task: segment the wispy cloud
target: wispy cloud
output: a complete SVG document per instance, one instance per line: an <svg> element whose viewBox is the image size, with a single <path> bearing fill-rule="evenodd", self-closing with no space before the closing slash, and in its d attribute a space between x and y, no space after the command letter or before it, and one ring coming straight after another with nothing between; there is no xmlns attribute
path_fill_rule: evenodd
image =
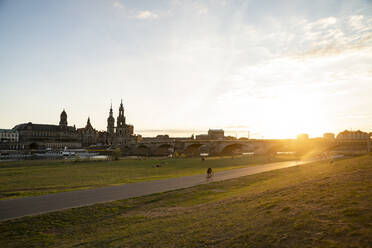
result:
<svg viewBox="0 0 372 248"><path fill-rule="evenodd" d="M356 15L358 16L353 15L355 16L350 16L348 21L350 26L351 26L355 29L359 30L364 28L364 26L362 22L364 18L364 16L362 15Z"/></svg>
<svg viewBox="0 0 372 248"><path fill-rule="evenodd" d="M194 7L196 11L199 15L204 15L208 13L208 8L206 6L199 2L195 2L197 3L194 3Z"/></svg>
<svg viewBox="0 0 372 248"><path fill-rule="evenodd" d="M112 5L114 6L112 7L119 9L123 9L124 7L124 6L119 0L115 0Z"/></svg>
<svg viewBox="0 0 372 248"><path fill-rule="evenodd" d="M311 22L306 25L305 26L305 30L323 29L327 28L337 23L337 18L330 16L332 17L323 18L313 22Z"/></svg>
<svg viewBox="0 0 372 248"><path fill-rule="evenodd" d="M370 49L372 45L372 18L366 18L362 15L354 16L355 15L338 19L331 17L312 22L304 21L308 24L305 25L303 38L300 38L298 41L303 44L307 44L302 51L297 52L296 56L300 58L306 58L328 56L336 56L345 53L359 51L364 51Z"/></svg>
<svg viewBox="0 0 372 248"><path fill-rule="evenodd" d="M154 19L158 18L158 15L156 13L146 10L142 11L139 11L136 16L137 19Z"/></svg>
<svg viewBox="0 0 372 248"><path fill-rule="evenodd" d="M138 10L131 8L126 8L124 4L119 0L114 0L112 3L113 8L117 9L122 11L123 15L130 18L141 19L141 20L150 19L154 19L158 18L158 14L148 10Z"/></svg>

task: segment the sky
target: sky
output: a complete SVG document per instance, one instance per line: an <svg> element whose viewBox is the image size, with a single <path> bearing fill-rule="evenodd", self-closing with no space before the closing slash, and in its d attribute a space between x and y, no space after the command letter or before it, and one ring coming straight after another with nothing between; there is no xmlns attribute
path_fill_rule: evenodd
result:
<svg viewBox="0 0 372 248"><path fill-rule="evenodd" d="M26 122L58 124L61 111L66 109L69 125L84 127L89 116L94 129L105 130L111 101L116 119L121 98L123 100L127 122L134 125L135 133L150 136L167 133L173 136L184 136L205 132L210 128L224 128L227 135L256 138L293 138L300 133L307 133L312 137L320 136L326 132L339 132L346 129L372 131L372 1L364 0L261 1L239 0L157 0L99 0L0 0L0 128L12 128L17 124Z"/></svg>

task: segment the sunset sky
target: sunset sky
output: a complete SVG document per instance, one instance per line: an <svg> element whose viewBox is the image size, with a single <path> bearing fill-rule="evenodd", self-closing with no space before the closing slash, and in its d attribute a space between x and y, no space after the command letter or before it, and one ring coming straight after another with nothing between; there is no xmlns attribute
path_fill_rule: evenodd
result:
<svg viewBox="0 0 372 248"><path fill-rule="evenodd" d="M313 137L320 136L325 132L337 132L347 129L360 129L372 133L372 2L355 0L341 1L314 0L294 1L230 1L226 0L192 1L171 0L167 1L83 0L48 1L32 0L0 0L0 128L12 128L17 124L26 122L58 124L60 112L65 109L68 115L69 125L84 126L89 115L94 128L105 131L111 99L116 119L121 98L123 100L127 121L135 126L135 132L147 136L168 133L172 136L189 135L213 128L225 128L232 135L260 138L293 138L299 133L307 133Z"/></svg>

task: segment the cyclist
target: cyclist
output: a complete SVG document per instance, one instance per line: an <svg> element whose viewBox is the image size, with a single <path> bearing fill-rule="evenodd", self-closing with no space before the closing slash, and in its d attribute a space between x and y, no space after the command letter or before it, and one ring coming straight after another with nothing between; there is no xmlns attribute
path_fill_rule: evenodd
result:
<svg viewBox="0 0 372 248"><path fill-rule="evenodd" d="M209 168L207 170L207 178L211 178L213 175L212 174L212 170L213 169Z"/></svg>

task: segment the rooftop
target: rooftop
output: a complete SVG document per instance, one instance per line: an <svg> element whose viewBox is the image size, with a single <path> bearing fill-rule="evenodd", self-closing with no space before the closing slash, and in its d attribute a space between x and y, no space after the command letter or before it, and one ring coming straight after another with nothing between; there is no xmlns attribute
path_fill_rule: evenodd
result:
<svg viewBox="0 0 372 248"><path fill-rule="evenodd" d="M12 133L17 132L15 130L11 129L0 129L0 132L5 133Z"/></svg>

